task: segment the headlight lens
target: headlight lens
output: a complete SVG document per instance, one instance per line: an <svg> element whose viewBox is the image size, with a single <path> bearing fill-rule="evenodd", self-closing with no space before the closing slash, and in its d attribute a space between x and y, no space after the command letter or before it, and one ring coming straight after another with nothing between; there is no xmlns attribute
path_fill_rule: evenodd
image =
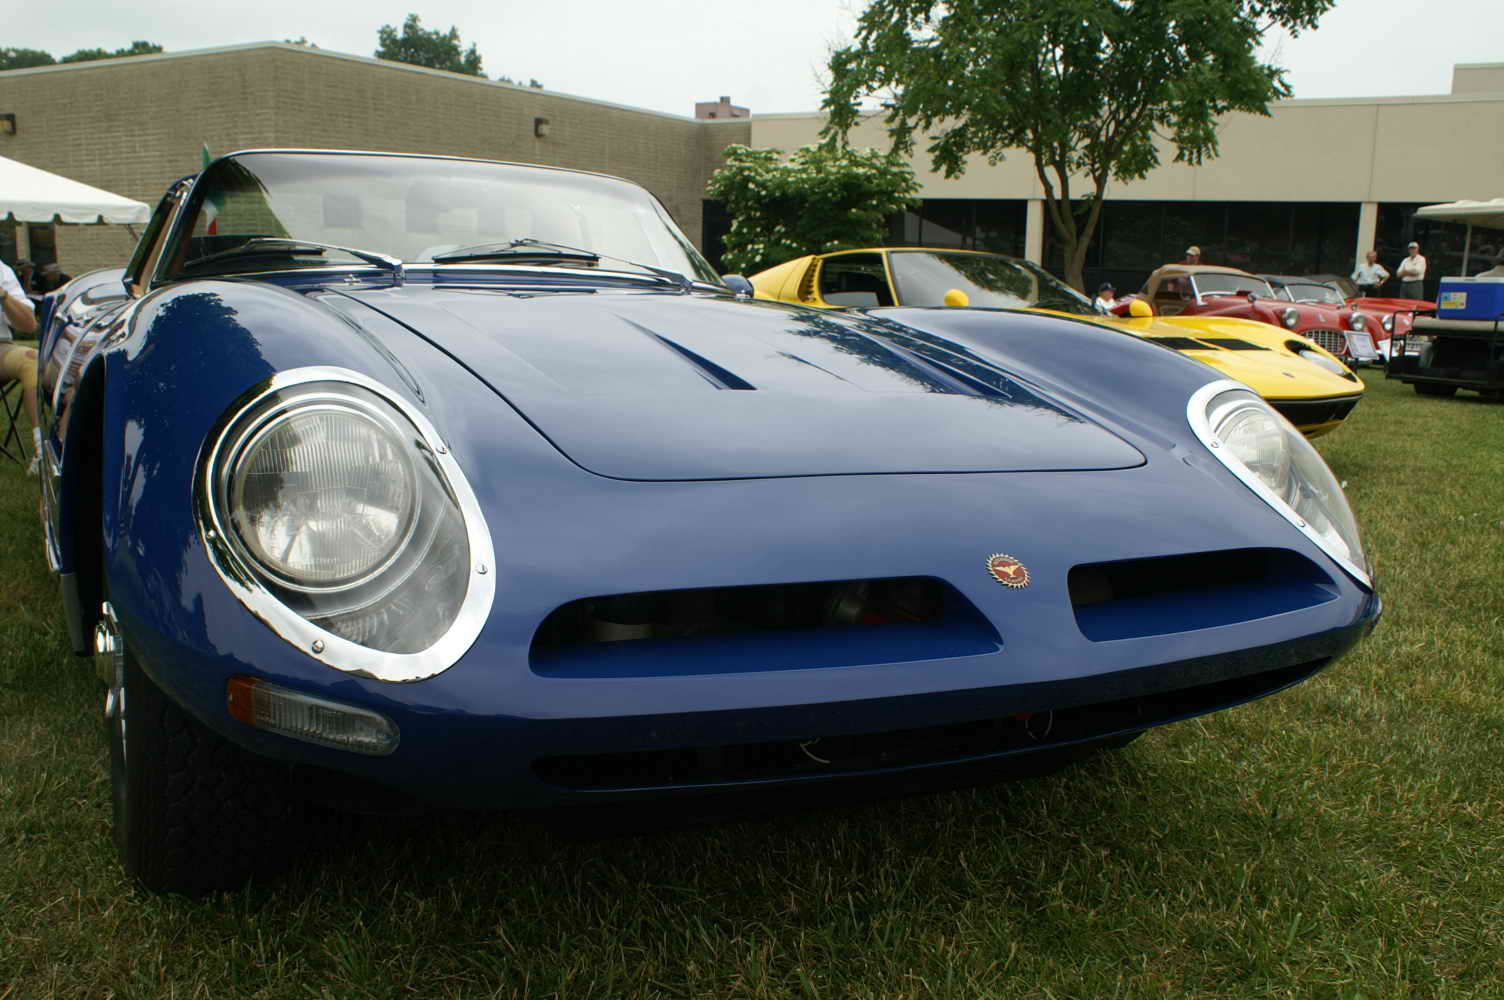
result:
<svg viewBox="0 0 1504 1000"><path fill-rule="evenodd" d="M1192 397L1187 416L1194 430L1212 452L1251 489L1313 541L1364 586L1372 587L1370 570L1362 547L1357 525L1338 482L1317 452L1290 423L1278 415L1259 397L1235 383L1223 381L1205 386Z"/></svg>
<svg viewBox="0 0 1504 1000"><path fill-rule="evenodd" d="M1363 314L1354 312L1349 317L1350 328L1355 331L1364 331L1367 326L1368 318Z"/></svg>
<svg viewBox="0 0 1504 1000"><path fill-rule="evenodd" d="M244 447L230 474L228 510L237 536L257 563L286 586L308 591L335 591L357 586L390 563L411 533L419 511L418 485L411 458L392 425L371 412L337 403L322 403L279 414Z"/></svg>
<svg viewBox="0 0 1504 1000"><path fill-rule="evenodd" d="M1298 324L1300 316L1299 311L1292 307L1287 307L1282 314L1282 321L1285 326L1290 329L1295 329Z"/></svg>
<svg viewBox="0 0 1504 1000"><path fill-rule="evenodd" d="M1392 333L1395 326L1395 315L1391 313L1385 315L1381 321L1381 325L1385 331Z"/></svg>
<svg viewBox="0 0 1504 1000"><path fill-rule="evenodd" d="M216 569L239 600L279 634L336 668L389 680L413 680L439 673L461 656L479 633L494 594L490 543L474 495L426 417L370 379L338 369L306 369L281 375L233 407L211 437L199 465L199 527Z"/></svg>
<svg viewBox="0 0 1504 1000"><path fill-rule="evenodd" d="M1331 372L1345 377L1351 374L1341 363L1322 353L1309 348L1304 348L1298 352L1300 357Z"/></svg>

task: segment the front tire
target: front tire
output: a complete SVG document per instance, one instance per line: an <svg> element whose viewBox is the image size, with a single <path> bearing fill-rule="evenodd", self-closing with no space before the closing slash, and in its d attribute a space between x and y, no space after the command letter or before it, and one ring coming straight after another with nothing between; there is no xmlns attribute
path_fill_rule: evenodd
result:
<svg viewBox="0 0 1504 1000"><path fill-rule="evenodd" d="M123 644L116 657L117 683L111 686L106 721L110 750L115 844L126 872L150 890L191 895L241 887L252 875L278 868L287 860L293 816L286 769L251 755L217 735L174 703L150 678Z"/></svg>

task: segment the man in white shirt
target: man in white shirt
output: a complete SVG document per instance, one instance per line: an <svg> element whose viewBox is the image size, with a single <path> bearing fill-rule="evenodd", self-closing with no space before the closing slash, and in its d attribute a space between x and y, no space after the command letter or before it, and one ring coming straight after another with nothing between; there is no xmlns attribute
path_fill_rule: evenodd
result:
<svg viewBox="0 0 1504 1000"><path fill-rule="evenodd" d="M32 306L15 274L8 265L0 262L0 381L19 381L22 386L24 407L33 427L34 456L28 472L34 475L38 467L40 451L40 430L37 426L37 351L14 343L15 333L27 335L37 332L37 323Z"/></svg>
<svg viewBox="0 0 1504 1000"><path fill-rule="evenodd" d="M1421 255L1418 243L1412 241L1407 246L1408 255L1398 266L1395 273L1400 280L1400 298L1423 299L1423 282L1426 274L1427 264L1426 258Z"/></svg>
<svg viewBox="0 0 1504 1000"><path fill-rule="evenodd" d="M1351 279L1358 287L1360 296L1366 297L1376 295L1380 286L1390 277L1390 273L1382 265L1377 262L1377 255L1375 251L1371 250L1365 254L1365 263L1357 267L1351 275Z"/></svg>
<svg viewBox="0 0 1504 1000"><path fill-rule="evenodd" d="M1103 312L1110 312L1116 303L1115 288L1110 282L1105 282L1100 285L1095 304L1098 309Z"/></svg>

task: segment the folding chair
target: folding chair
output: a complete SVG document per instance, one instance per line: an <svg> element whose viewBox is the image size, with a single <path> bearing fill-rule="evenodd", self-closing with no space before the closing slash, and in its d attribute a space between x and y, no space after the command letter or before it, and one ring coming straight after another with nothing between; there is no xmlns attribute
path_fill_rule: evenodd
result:
<svg viewBox="0 0 1504 1000"><path fill-rule="evenodd" d="M0 435L0 453L22 465L28 464L29 460L21 433L21 418L23 399L22 385L19 381L12 380L6 382L0 389L0 399L7 421L6 427Z"/></svg>

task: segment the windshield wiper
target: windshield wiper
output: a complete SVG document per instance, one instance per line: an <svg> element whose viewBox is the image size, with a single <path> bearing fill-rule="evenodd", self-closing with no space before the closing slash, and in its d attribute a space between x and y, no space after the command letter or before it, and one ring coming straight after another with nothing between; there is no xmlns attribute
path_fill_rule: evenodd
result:
<svg viewBox="0 0 1504 1000"><path fill-rule="evenodd" d="M346 253L368 263L389 269L400 275L403 265L401 259L384 254L336 245L284 238L268 237L256 237L236 246L197 258L184 264L185 269L232 258L302 255L320 255L330 250Z"/></svg>
<svg viewBox="0 0 1504 1000"><path fill-rule="evenodd" d="M507 242L487 243L456 249L432 256L433 263L459 263L490 260L571 261L595 263L605 260L636 267L671 282L686 292L692 291L692 280L681 273L660 267L562 244L530 238L519 238Z"/></svg>

